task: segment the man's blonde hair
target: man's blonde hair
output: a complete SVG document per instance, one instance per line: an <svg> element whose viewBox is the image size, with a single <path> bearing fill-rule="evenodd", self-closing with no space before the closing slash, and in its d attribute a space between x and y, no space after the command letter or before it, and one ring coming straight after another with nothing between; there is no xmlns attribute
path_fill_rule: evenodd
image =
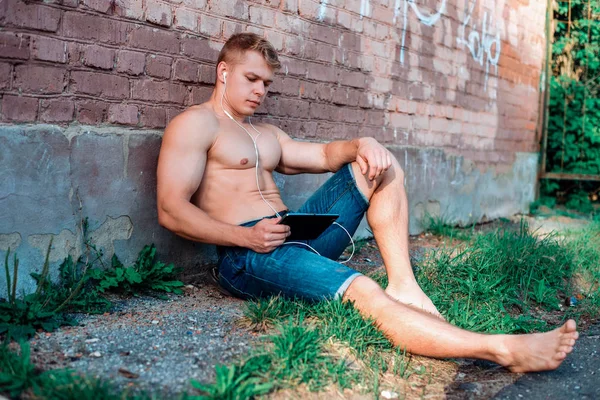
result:
<svg viewBox="0 0 600 400"><path fill-rule="evenodd" d="M256 51L260 53L266 62L273 70L277 70L281 68L281 64L276 51L270 42L254 33L239 33L230 37L225 44L219 54L217 65L222 61L233 66L238 63L243 62L245 51Z"/></svg>

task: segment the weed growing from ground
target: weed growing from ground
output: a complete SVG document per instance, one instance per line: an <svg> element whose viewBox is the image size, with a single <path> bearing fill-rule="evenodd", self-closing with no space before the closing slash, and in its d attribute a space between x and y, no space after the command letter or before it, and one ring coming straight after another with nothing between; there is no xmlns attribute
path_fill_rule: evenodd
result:
<svg viewBox="0 0 600 400"><path fill-rule="evenodd" d="M244 368L237 365L226 366L219 365L215 367L216 373L216 383L207 385L201 384L192 380L192 386L204 394L202 398L206 399L223 400L243 400L252 398L267 393L272 389L273 385L269 383L261 383L260 378L254 376L249 372L244 370Z"/></svg>
<svg viewBox="0 0 600 400"><path fill-rule="evenodd" d="M88 223L86 218L82 223L83 241L86 251L74 262L70 255L59 265L59 278L56 283L49 280L49 258L52 245L50 241L41 273L31 273L32 278L37 282L36 292L17 298L16 292L19 262L18 257L14 254L12 281L9 267L10 249L6 252L5 269L8 299L0 299L0 335L5 334L6 340L28 338L34 335L37 329L53 331L62 325L72 325L75 321L67 316L66 312L103 313L111 307L111 303L100 295L110 288L126 294L151 293L158 291L180 294L183 283L173 278L180 271L171 264L166 265L156 259L156 250L154 245L144 247L133 265L127 268L113 255L111 268L101 268L96 265L102 262L102 252L96 248L88 237L87 232Z"/></svg>
<svg viewBox="0 0 600 400"><path fill-rule="evenodd" d="M16 397L26 389L33 386L36 382L37 373L33 364L30 363L30 346L26 343L20 343L20 353L13 352L9 350L8 345L5 343L0 346L0 393L7 393L12 397Z"/></svg>
<svg viewBox="0 0 600 400"><path fill-rule="evenodd" d="M52 242L50 242L41 274L32 274L38 285L36 292L19 298L16 294L19 260L14 255L12 283L9 271L9 264L10 248L7 252L5 262L5 269L6 273L8 300L0 299L0 335L6 334L6 340L28 338L35 334L36 329L43 329L47 331L52 331L65 324L73 324L72 320L59 312L81 289L81 285L75 286L70 294L59 296L52 290L53 286L48 279L49 269L49 255Z"/></svg>
<svg viewBox="0 0 600 400"><path fill-rule="evenodd" d="M530 316L530 312L535 306L551 311L559 308L559 295L570 295L569 277L572 271L572 255L564 249L553 234L538 239L530 233L524 221L517 231L502 229L497 232L479 235L473 238L472 242L460 248L444 248L434 251L419 268L417 278L423 289L451 323L473 331L493 333L505 333L528 332L544 328L545 322Z"/></svg>
<svg viewBox="0 0 600 400"><path fill-rule="evenodd" d="M441 236L458 239L459 240L468 240L472 235L475 224L471 227L471 232L466 232L465 229L461 229L452 224L445 216L433 216L429 214L425 214L422 222L427 232L437 236Z"/></svg>

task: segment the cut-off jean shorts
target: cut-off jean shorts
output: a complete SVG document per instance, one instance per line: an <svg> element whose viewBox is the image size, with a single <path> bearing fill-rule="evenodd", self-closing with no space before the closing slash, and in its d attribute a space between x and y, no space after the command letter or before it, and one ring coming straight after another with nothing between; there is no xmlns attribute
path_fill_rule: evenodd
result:
<svg viewBox="0 0 600 400"><path fill-rule="evenodd" d="M282 244L270 253L258 253L246 248L236 247L217 246L218 256L219 284L226 290L235 296L245 299L252 299L280 295L288 298L303 299L311 302L341 297L354 279L362 274L336 261L351 241L348 235L340 226L333 224L316 239L303 241L318 251L320 256L307 247L299 244ZM350 163L343 167L326 181L297 211L301 213L323 213L340 214L336 222L342 225L353 236L369 205L369 201L357 186ZM263 218L240 224L250 228Z"/></svg>

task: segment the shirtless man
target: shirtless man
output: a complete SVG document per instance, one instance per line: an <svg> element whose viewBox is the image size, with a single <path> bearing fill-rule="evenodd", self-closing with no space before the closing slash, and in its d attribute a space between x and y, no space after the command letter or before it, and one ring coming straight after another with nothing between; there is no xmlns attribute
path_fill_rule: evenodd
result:
<svg viewBox="0 0 600 400"><path fill-rule="evenodd" d="M219 256L219 285L238 297L251 298L279 294L311 300L339 297L352 303L366 317L371 317L394 344L416 354L440 358L457 357L487 359L517 372L556 369L572 350L578 335L573 319L551 332L526 335L488 335L470 332L451 325L439 317L438 311L416 282L410 263L408 251L408 210L403 171L392 154L371 137L323 144L295 141L275 126L257 123L253 125L249 119L264 99L275 72L280 66L275 50L267 41L254 34L244 33L230 37L219 55L215 88L210 99L205 103L191 107L172 120L165 131L159 158L157 197L159 223L176 234L194 241L216 244ZM298 211L341 214L337 221L345 228L332 224L319 238L307 242L314 250L300 244L283 244L290 232L289 227L277 223L287 210L272 176L273 171L289 174L336 172ZM365 212L382 255L390 284L385 290L369 278L335 261L349 243L348 233L353 234Z"/></svg>

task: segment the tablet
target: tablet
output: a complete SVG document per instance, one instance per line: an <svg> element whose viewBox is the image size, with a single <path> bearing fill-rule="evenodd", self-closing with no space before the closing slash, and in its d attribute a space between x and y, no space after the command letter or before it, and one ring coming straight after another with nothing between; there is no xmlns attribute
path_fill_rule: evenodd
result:
<svg viewBox="0 0 600 400"><path fill-rule="evenodd" d="M291 229L291 234L287 239L287 241L294 240L308 240L315 239L321 235L339 216L339 214L321 214L299 213L287 213L279 223L288 225Z"/></svg>

